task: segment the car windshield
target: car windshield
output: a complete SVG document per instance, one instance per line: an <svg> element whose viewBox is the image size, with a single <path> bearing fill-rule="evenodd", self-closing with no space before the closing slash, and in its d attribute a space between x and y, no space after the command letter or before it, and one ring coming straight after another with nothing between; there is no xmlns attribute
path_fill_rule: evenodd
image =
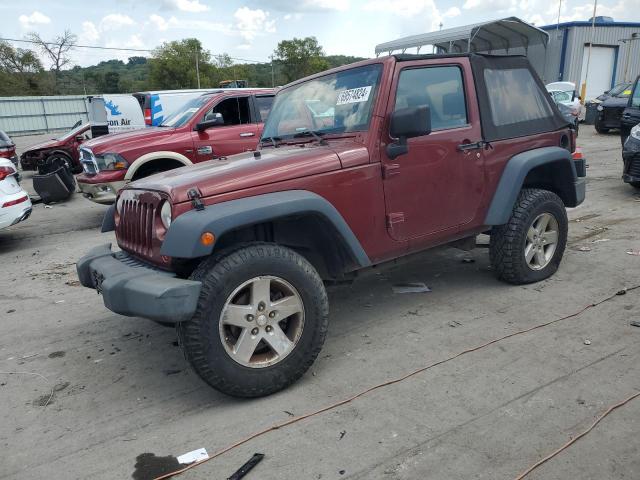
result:
<svg viewBox="0 0 640 480"><path fill-rule="evenodd" d="M160 124L161 127L180 127L189 121L207 102L212 97L204 95L203 96L197 97L189 101L183 105Z"/></svg>
<svg viewBox="0 0 640 480"><path fill-rule="evenodd" d="M330 133L340 133L367 130L377 92L382 67L379 63L337 72L310 80L286 89L277 94L272 108L265 125L262 138L267 140L273 138L284 139L310 132L320 135Z"/></svg>
<svg viewBox="0 0 640 480"><path fill-rule="evenodd" d="M609 95L617 97L617 96L622 97L629 97L631 93L631 84L627 83L623 84L620 84L615 86L609 91Z"/></svg>
<svg viewBox="0 0 640 480"><path fill-rule="evenodd" d="M64 141L81 134L82 133L89 128L89 124L81 124L81 125L74 128L67 132L61 136L55 139L56 140L60 141Z"/></svg>

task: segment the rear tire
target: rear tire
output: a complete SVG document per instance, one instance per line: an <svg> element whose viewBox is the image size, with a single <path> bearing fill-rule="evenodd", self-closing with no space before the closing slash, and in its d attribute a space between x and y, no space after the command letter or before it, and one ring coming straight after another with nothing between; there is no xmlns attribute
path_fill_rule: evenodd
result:
<svg viewBox="0 0 640 480"><path fill-rule="evenodd" d="M222 252L202 262L190 277L203 283L196 313L189 321L178 324L177 331L184 354L196 374L212 387L228 395L239 397L258 397L268 395L283 389L299 379L314 362L323 345L328 327L328 300L322 280L311 264L304 258L292 250L275 244L261 243L242 245Z"/></svg>
<svg viewBox="0 0 640 480"><path fill-rule="evenodd" d="M524 284L536 282L546 279L557 271L566 246L568 229L568 220L563 202L555 193L540 189L523 189L514 206L511 216L506 224L494 227L492 231L490 243L490 255L491 263L498 278L511 284Z"/></svg>
<svg viewBox="0 0 640 480"><path fill-rule="evenodd" d="M608 133L610 129L603 126L601 122L598 120L596 120L594 125L595 129L598 133L604 134Z"/></svg>

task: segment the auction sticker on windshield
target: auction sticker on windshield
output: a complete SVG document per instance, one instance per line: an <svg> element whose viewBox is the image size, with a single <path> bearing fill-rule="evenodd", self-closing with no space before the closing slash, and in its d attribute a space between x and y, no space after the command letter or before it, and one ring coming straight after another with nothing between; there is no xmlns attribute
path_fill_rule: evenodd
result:
<svg viewBox="0 0 640 480"><path fill-rule="evenodd" d="M372 86L367 86L347 90L343 91L338 95L336 105L342 105L346 104L355 103L366 102L369 98Z"/></svg>

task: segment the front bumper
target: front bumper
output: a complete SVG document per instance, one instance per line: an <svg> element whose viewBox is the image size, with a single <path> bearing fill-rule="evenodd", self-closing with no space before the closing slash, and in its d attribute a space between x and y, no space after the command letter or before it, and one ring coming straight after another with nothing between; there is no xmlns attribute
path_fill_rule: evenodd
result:
<svg viewBox="0 0 640 480"><path fill-rule="evenodd" d="M79 179L77 183L80 190L85 197L96 203L107 205L113 204L116 200L117 192L126 185L126 181L120 181L101 183L84 183Z"/></svg>
<svg viewBox="0 0 640 480"><path fill-rule="evenodd" d="M623 159L623 173L622 178L625 183L640 182L640 139L630 136L629 136L624 144L622 153Z"/></svg>
<svg viewBox="0 0 640 480"><path fill-rule="evenodd" d="M121 315L146 318L169 323L176 323L190 319L195 312L201 288L201 282L176 278L174 274L156 269L139 261L122 251L114 253L111 249L111 244L106 244L94 248L77 262L77 273L82 285L96 290L103 295L104 305L110 310Z"/></svg>

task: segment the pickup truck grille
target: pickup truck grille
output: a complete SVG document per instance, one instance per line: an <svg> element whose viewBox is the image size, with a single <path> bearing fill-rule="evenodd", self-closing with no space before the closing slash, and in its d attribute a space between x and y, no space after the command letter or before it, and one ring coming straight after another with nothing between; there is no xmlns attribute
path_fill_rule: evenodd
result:
<svg viewBox="0 0 640 480"><path fill-rule="evenodd" d="M144 192L124 189L120 195L120 208L119 219L116 229L116 234L119 246L124 250L144 258L152 260L157 260L161 243L156 234L156 226L159 221L158 214L160 205L163 199L157 192Z"/></svg>
<svg viewBox="0 0 640 480"><path fill-rule="evenodd" d="M88 175L95 175L100 172L97 163L93 154L90 150L82 148L80 150L80 158L83 168L84 172Z"/></svg>

